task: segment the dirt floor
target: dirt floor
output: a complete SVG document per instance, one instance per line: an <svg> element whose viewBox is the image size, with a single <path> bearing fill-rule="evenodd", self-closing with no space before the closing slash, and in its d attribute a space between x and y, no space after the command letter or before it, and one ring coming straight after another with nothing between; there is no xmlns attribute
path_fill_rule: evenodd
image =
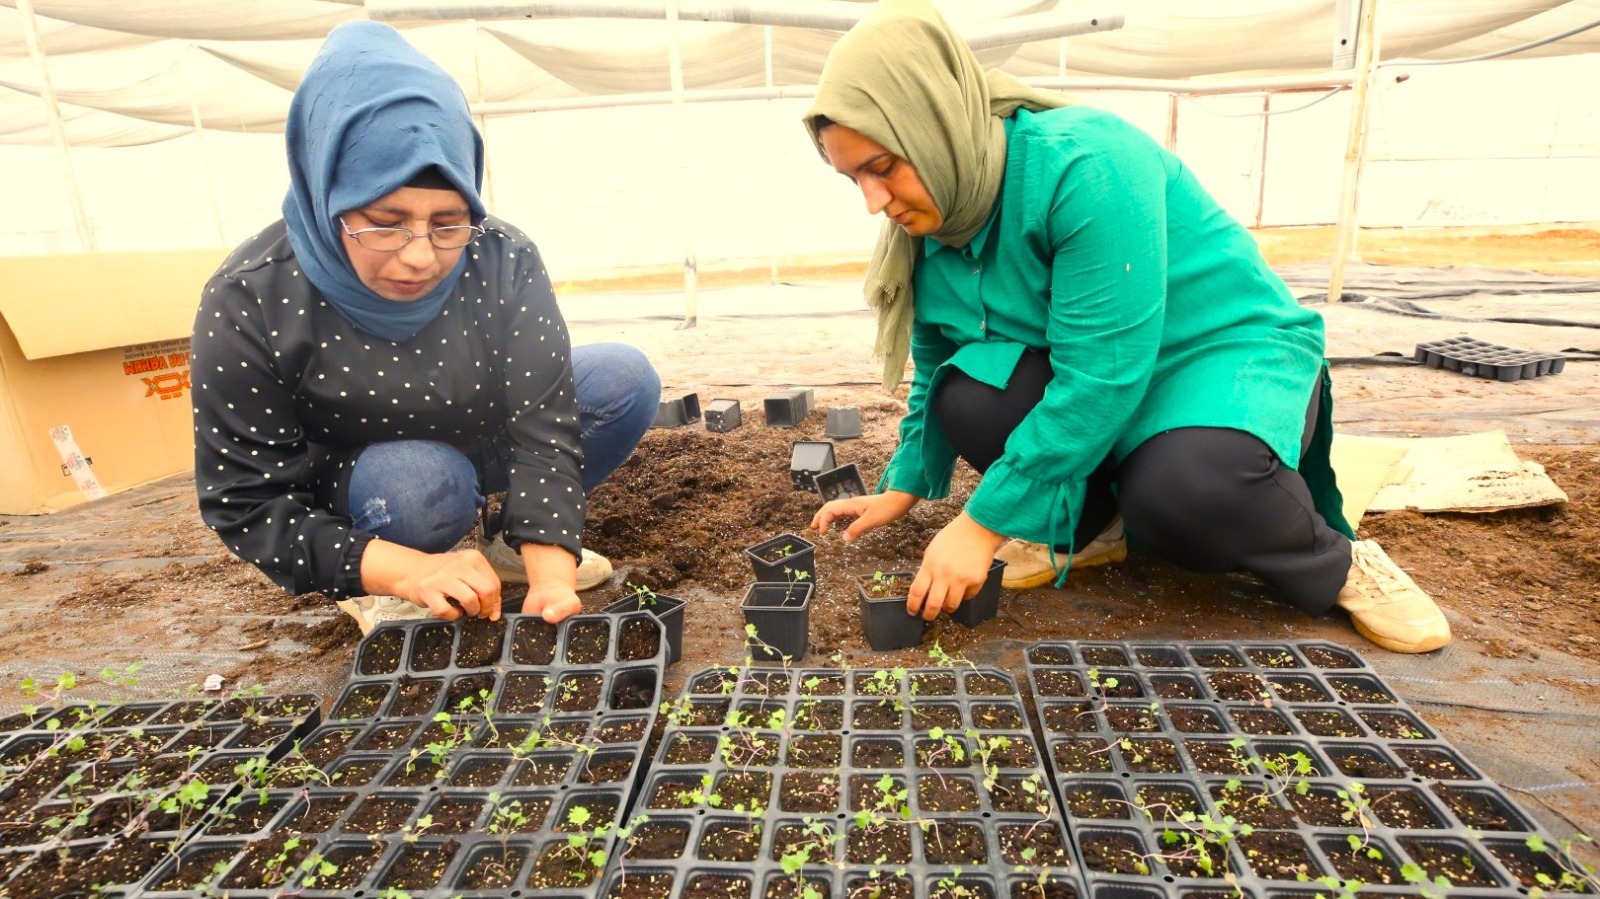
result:
<svg viewBox="0 0 1600 899"><path fill-rule="evenodd" d="M1038 639L1330 639L1379 658L1340 615L1309 622L1248 577L1189 575L1136 550L1124 564L1071 573L1066 590L1037 590L1006 597L999 618L974 631L948 622L936 625L920 650L874 654L863 643L853 576L916 567L926 541L957 511L976 478L959 468L953 500L921 504L903 524L874 533L851 546L803 530L821 499L789 484L790 444L796 439L824 439L821 409L794 429L767 428L758 401L772 383L825 383L802 376L838 368L822 357L801 362L741 355L737 345L703 357L681 347L669 390L727 386L700 397L733 396L744 400L745 426L725 435L692 428L651 431L633 457L592 497L584 544L612 558L619 569L609 585L584 595L586 611L597 610L637 583L687 599L685 657L665 686L674 690L688 673L742 658L740 599L752 576L743 549L787 531L818 541L809 663L923 664L933 642L981 662L1016 667L1022 645ZM0 625L0 713L24 701L10 685L65 657L83 659L82 673L186 651L188 668L161 668L133 693L168 696L214 672L233 685L263 684L272 693L338 683L350 665L358 634L321 596L287 597L250 566L228 557L195 512L192 478L177 477L46 518L0 517L0 602L23 613ZM1600 447L1592 437L1574 445L1516 445L1520 455L1541 462L1571 500L1565 507L1480 515L1370 514L1362 525L1444 608L1462 645L1491 660L1506 660L1512 689L1568 696L1569 720L1592 735L1600 715L1600 460ZM1498 264L1550 271L1600 270L1600 232L1555 231L1517 235L1453 236L1394 249L1410 262ZM885 466L903 405L873 389L856 361L818 404L859 406L865 436L836 442L837 462L858 464L870 486ZM1552 761L1549 782L1568 792L1522 795L1571 827L1600 831L1600 762L1591 740L1586 756ZM1421 677L1412 685L1461 728L1447 735L1505 755L1509 777L1521 745L1495 745L1498 719L1474 722L1475 707L1429 688ZM1331 235L1301 228L1262 239L1276 262L1306 258ZM1589 676L1553 678L1540 658L1577 663ZM607 328L588 339L633 339L628 327ZM1362 245L1370 260L1378 255L1375 237ZM691 340L721 339L714 327Z"/></svg>

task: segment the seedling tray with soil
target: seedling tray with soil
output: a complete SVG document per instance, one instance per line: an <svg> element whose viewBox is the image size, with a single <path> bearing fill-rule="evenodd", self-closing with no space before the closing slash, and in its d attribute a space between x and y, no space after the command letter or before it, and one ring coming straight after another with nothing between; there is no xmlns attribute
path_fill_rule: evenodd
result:
<svg viewBox="0 0 1600 899"><path fill-rule="evenodd" d="M297 695L281 697L249 696L230 699L100 705L75 704L12 719L15 726L0 752L0 849L0 896L19 897L70 895L95 884L137 884L166 849L181 845L239 789L240 771L260 770L289 750L291 744L317 724L320 713L316 696Z"/></svg>
<svg viewBox="0 0 1600 899"><path fill-rule="evenodd" d="M893 895L914 899L973 897L1038 897L1041 883L1051 895L1083 896L1067 840L1014 680L999 670L964 668L859 670L738 667L706 670L690 677L684 692L666 711L668 723L635 812L663 830L660 848L629 847L627 879L647 876L651 896L700 896L711 876L732 894L747 898L821 896ZM611 872L607 883L622 888L619 873Z"/></svg>
<svg viewBox="0 0 1600 899"><path fill-rule="evenodd" d="M1026 653L1026 666L1055 788L1067 813L1079 861L1095 895L1191 897L1240 891L1251 896L1289 895L1306 887L1325 895L1519 896L1583 870L1509 798L1421 720L1354 651L1327 643L1101 643L1070 641L1033 644Z"/></svg>

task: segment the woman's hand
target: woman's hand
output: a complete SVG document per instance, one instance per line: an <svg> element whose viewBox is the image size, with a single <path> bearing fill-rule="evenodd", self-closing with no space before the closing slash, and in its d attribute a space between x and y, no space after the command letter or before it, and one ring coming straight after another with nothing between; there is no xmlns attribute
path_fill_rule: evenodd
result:
<svg viewBox="0 0 1600 899"><path fill-rule="evenodd" d="M529 615L539 615L548 623L557 623L572 615L582 611L581 602L576 592L570 585L549 584L537 587L530 587L522 607L522 613Z"/></svg>
<svg viewBox="0 0 1600 899"><path fill-rule="evenodd" d="M855 518L854 522L844 530L842 539L847 543L871 530L893 522L904 516L919 500L918 496L895 490L889 490L879 494L833 500L823 505L813 517L810 527L820 534L825 534L834 521L846 518Z"/></svg>
<svg viewBox="0 0 1600 899"><path fill-rule="evenodd" d="M939 532L925 550L922 564L914 579L908 595L907 610L911 615L921 614L925 620L933 620L942 612L954 611L965 600L976 594L985 581L995 553L1006 538L978 524L963 511Z"/></svg>
<svg viewBox="0 0 1600 899"><path fill-rule="evenodd" d="M476 550L433 554L407 549L394 544L375 540L369 544L363 559L363 580L373 592L389 593L428 609L437 617L446 620L456 620L463 612L470 617L499 620L501 607L501 582L485 557ZM367 569L374 563L383 568L403 559L405 573L385 587L380 584L374 590ZM379 558L369 558L376 547ZM398 556L393 549L406 553L405 557Z"/></svg>

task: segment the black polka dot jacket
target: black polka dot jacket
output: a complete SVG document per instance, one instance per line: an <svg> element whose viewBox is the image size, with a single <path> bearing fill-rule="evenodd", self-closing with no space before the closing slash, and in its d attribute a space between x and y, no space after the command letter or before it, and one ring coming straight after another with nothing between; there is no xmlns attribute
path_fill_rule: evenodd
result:
<svg viewBox="0 0 1600 899"><path fill-rule="evenodd" d="M558 545L577 555L584 513L578 416L570 360L570 339L536 247L517 230L491 217L485 235L472 246L458 287L436 319L402 344L371 336L347 323L301 273L281 220L240 246L204 287L192 341L196 479L201 516L235 555L254 564L292 594L318 590L335 599L363 595L359 561L371 535L329 510L341 507L351 461L362 446L389 440L434 440L471 450L493 441L511 446L510 483L502 518L508 542Z"/></svg>

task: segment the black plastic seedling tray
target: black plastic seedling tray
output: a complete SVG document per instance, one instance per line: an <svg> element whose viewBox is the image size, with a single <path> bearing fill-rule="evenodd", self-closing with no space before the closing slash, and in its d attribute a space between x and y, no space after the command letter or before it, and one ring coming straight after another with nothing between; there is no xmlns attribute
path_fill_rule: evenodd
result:
<svg viewBox="0 0 1600 899"><path fill-rule="evenodd" d="M1536 874L1561 875L1554 856L1531 852L1526 840L1535 835L1556 846L1515 803L1416 715L1354 651L1328 643L1074 643L1036 643L1027 651L1026 666L1055 788L1068 818L1082 871L1096 897L1185 897L1235 889L1254 897L1299 895L1308 886L1330 896L1340 891L1323 878L1362 882L1360 895L1385 894L1516 897L1538 886ZM1417 872L1450 878L1450 886L1412 883Z"/></svg>
<svg viewBox="0 0 1600 899"><path fill-rule="evenodd" d="M1458 337L1449 339L1416 345L1414 359L1428 367L1456 371L1464 375L1509 382L1562 373L1567 358L1560 354L1530 352L1492 344L1467 337Z"/></svg>
<svg viewBox="0 0 1600 899"><path fill-rule="evenodd" d="M653 727L667 646L658 619L646 612L576 616L554 626L532 616L509 615L505 624L422 621L387 624L362 641L351 676L329 718L273 769L262 790L245 792L146 882L147 896L194 895L190 878L197 868L231 897L379 895L396 888L414 897L538 895L593 896L601 869L586 863L586 879L564 875L552 884L540 863L541 852L566 845L578 809L590 819L583 828L595 836L587 851L611 852L645 766L644 749ZM282 862L265 883L259 868L288 851ZM630 638L636 629L648 630L648 640Z"/></svg>
<svg viewBox="0 0 1600 899"><path fill-rule="evenodd" d="M293 742L318 724L320 701L312 695L92 706L73 705L28 716L27 726L14 730L0 752L9 786L0 797L0 840L6 858L0 864L0 894L12 899L67 894L100 881L110 896L121 892L120 884L136 884L169 847L183 844L238 788L240 765L266 765L288 751ZM59 871L64 879L40 879Z"/></svg>
<svg viewBox="0 0 1600 899"><path fill-rule="evenodd" d="M653 877L652 895L699 895L708 876L736 880L731 895L759 899L769 895L800 897L802 880L830 899L883 894L918 899L988 896L1042 899L1023 888L1039 879L1084 895L1015 680L999 670L962 668L859 670L750 668L704 670L690 678L683 694L666 712L669 723L634 812L674 837L631 846L626 875Z"/></svg>

